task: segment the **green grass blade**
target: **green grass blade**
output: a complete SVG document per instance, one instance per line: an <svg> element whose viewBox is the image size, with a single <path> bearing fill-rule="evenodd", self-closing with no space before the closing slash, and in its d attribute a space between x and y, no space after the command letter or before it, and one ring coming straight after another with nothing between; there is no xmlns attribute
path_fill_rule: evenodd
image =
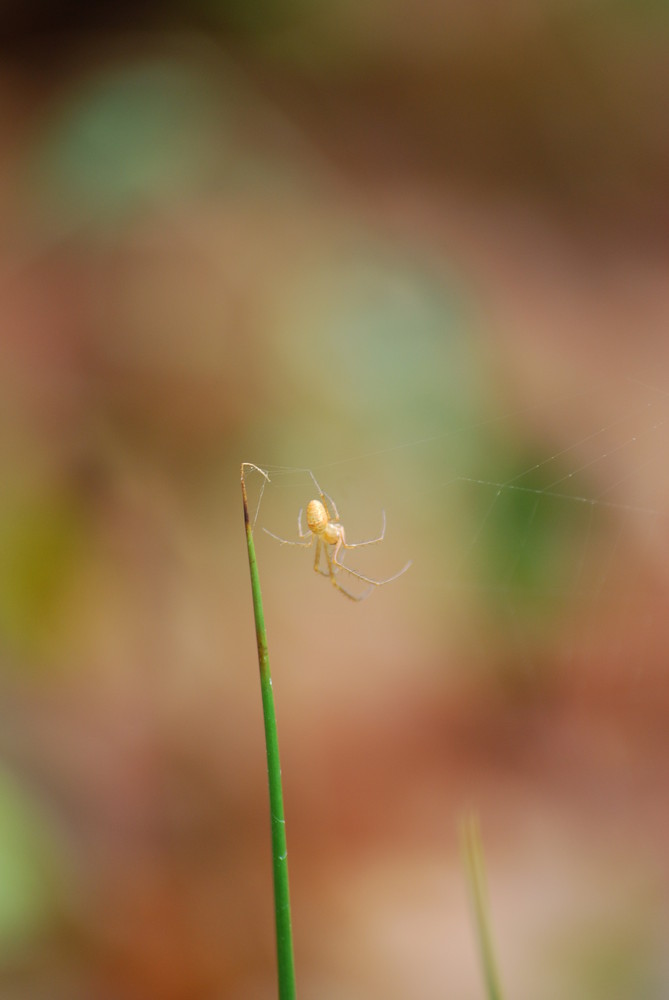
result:
<svg viewBox="0 0 669 1000"><path fill-rule="evenodd" d="M259 664L267 760L271 825L278 983L278 1000L295 1000L295 981L285 824L277 729L264 616L253 536L253 526L250 521L245 481L245 469L252 469L262 474L268 482L267 473L250 463L243 463L241 469L241 483L251 582Z"/></svg>
<svg viewBox="0 0 669 1000"><path fill-rule="evenodd" d="M479 949L485 980L488 1000L503 1000L494 954L490 929L489 910L482 843L478 821L475 816L468 816L463 821L461 830L462 850L474 913Z"/></svg>

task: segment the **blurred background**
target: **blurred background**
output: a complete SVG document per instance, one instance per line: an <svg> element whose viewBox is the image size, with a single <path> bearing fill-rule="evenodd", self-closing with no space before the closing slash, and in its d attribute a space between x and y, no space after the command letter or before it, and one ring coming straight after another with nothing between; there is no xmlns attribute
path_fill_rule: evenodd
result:
<svg viewBox="0 0 669 1000"><path fill-rule="evenodd" d="M10 1000L261 1000L275 996L272 894L262 723L239 482L242 459L269 469L271 484L249 476L280 726L300 996L329 1000L480 999L485 993L458 844L459 817L474 808L482 821L496 950L507 995L518 1000L660 1000L669 996L668 749L669 245L668 18L665 4L630 0L475 2L425 0L311 5L300 0L63 3L13 0L0 11L0 639L0 993ZM384 543L356 554L350 565L380 580L413 559L408 574L354 605L312 572L310 552L277 544L262 528L290 539L314 487L308 469L337 503L350 540L374 538L384 509L389 525Z"/></svg>

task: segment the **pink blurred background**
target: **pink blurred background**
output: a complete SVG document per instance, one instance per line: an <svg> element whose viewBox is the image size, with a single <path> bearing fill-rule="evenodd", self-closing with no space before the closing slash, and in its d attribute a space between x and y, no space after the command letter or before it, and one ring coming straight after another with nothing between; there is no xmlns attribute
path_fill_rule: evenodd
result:
<svg viewBox="0 0 669 1000"><path fill-rule="evenodd" d="M11 1000L264 1000L275 995L269 831L260 700L239 485L242 459L269 469L271 484L250 481L280 728L300 996L329 1000L473 999L485 996L458 840L459 817L472 808L482 820L495 944L506 995L518 1000L661 1000L669 995L667 805L669 282L668 12L659 3L418 2L306 5L295 0L67 5L34 1L4 5L0 20L0 414L0 640L0 993ZM413 559L410 572L357 605L312 573L310 553L277 545L262 529L293 538L297 512L314 494L307 468L336 500L350 539L373 537L386 510L387 538L355 559L360 571L381 578Z"/></svg>

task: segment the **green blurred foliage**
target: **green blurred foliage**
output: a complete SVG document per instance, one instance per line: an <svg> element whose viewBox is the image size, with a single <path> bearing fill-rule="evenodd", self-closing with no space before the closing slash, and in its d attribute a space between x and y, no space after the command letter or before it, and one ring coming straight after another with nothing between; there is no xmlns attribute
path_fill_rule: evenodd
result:
<svg viewBox="0 0 669 1000"><path fill-rule="evenodd" d="M520 487L507 486L498 493L494 486L480 487L478 501L472 509L474 526L480 525L479 541L481 582L483 590L502 594L505 603L510 602L517 611L542 618L558 614L562 606L560 597L582 598L579 562L583 555L592 514L590 505L541 492L543 476L534 474L524 476ZM515 467L515 475L532 466L531 461L520 461ZM498 482L503 483L514 479L514 471L509 475L499 476ZM514 450L517 443L508 442L509 451Z"/></svg>
<svg viewBox="0 0 669 1000"><path fill-rule="evenodd" d="M0 957L6 959L23 943L40 931L45 925L53 906L54 886L52 867L46 853L42 821L29 806L14 781L0 770L0 903Z"/></svg>
<svg viewBox="0 0 669 1000"><path fill-rule="evenodd" d="M658 953L655 930L645 922L648 914L645 904L637 912L619 916L618 920L603 915L597 923L587 925L577 940L572 936L574 928L570 930L561 958L563 992L573 1000L658 1000L663 996L663 977L657 961Z"/></svg>
<svg viewBox="0 0 669 1000"><path fill-rule="evenodd" d="M36 657L55 651L62 637L63 613L67 605L70 589L83 553L84 541L84 516L79 504L65 492L47 491L30 494L6 492L0 504L0 628L6 644L13 653Z"/></svg>
<svg viewBox="0 0 669 1000"><path fill-rule="evenodd" d="M286 28L298 17L309 10L309 5L303 0L258 0L252 4L242 0L197 0L197 7L203 10L218 25L236 30L243 34L252 36L257 35L261 37L267 33ZM182 3L182 7L189 11L193 10L193 4Z"/></svg>
<svg viewBox="0 0 669 1000"><path fill-rule="evenodd" d="M214 115L213 99L203 79L192 68L165 59L118 66L80 81L70 97L58 103L38 137L34 153L34 176L48 210L68 220L103 223L126 221L129 214L148 203L155 205L201 186L211 168L211 125Z"/></svg>
<svg viewBox="0 0 669 1000"><path fill-rule="evenodd" d="M470 334L469 299L456 282L437 281L422 262L389 251L384 245L371 242L352 248L344 243L334 256L324 256L301 271L298 284L283 292L284 307L275 316L273 350L281 367L276 386L293 385L297 395L281 394L292 405L282 426L287 440L276 445L278 451L289 455L294 438L302 440L303 463L314 467L342 457L412 442L411 456L398 452L398 462L385 462L401 472L409 459L421 466L420 438L427 434L434 451L434 428L441 428L439 447L452 459L459 442L448 432L475 419L485 377ZM291 418L300 424L299 432L292 427Z"/></svg>

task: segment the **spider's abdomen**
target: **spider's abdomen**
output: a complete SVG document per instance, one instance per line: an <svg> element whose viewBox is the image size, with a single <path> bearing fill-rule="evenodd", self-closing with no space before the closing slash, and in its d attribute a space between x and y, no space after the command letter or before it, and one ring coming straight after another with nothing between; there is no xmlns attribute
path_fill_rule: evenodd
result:
<svg viewBox="0 0 669 1000"><path fill-rule="evenodd" d="M320 500L311 500L308 504L306 510L306 517L307 525L310 531L315 534L322 534L328 525L329 519L325 506Z"/></svg>

